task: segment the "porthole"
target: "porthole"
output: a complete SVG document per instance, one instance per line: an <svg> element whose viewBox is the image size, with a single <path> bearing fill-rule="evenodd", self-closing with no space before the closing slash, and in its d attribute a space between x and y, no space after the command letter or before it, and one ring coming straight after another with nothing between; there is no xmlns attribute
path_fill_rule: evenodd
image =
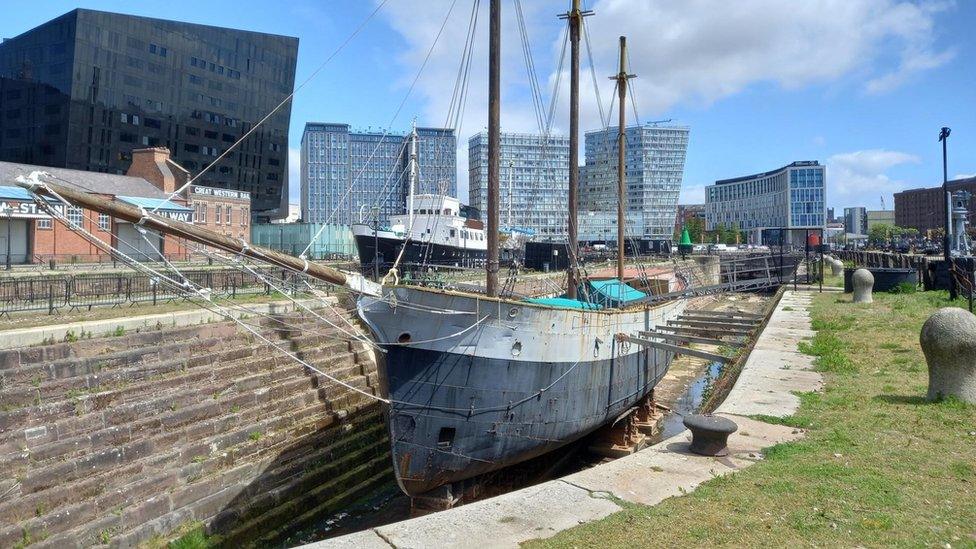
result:
<svg viewBox="0 0 976 549"><path fill-rule="evenodd" d="M397 339L397 342L402 344L411 342L411 334L407 332L404 332L399 335Z"/></svg>
<svg viewBox="0 0 976 549"><path fill-rule="evenodd" d="M511 351L512 356L516 356L516 357L520 355L522 350L522 346L521 342L517 341L513 344Z"/></svg>
<svg viewBox="0 0 976 549"><path fill-rule="evenodd" d="M514 318L518 315L519 311L518 307L513 307L509 309L508 313L508 317L510 318Z"/></svg>

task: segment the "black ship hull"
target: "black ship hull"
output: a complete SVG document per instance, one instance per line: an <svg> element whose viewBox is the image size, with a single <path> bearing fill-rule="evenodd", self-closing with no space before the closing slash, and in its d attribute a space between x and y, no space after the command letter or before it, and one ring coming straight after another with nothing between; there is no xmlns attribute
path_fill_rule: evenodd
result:
<svg viewBox="0 0 976 549"><path fill-rule="evenodd" d="M359 313L385 351L382 371L390 402L389 428L395 473L402 490L410 495L418 495L444 485L500 469L552 451L581 438L618 418L646 397L668 370L673 353L617 341L616 333L635 334L677 317L685 306L681 301L633 310L576 310L432 289L397 286L381 299L360 297Z"/></svg>
<svg viewBox="0 0 976 549"><path fill-rule="evenodd" d="M440 244L431 244L414 241L406 242L406 249L401 260L401 264L408 265L430 265L464 267L473 267L485 265L486 250L479 250L462 248ZM403 239L380 236L379 238L369 235L355 235L355 241L359 255L361 264L364 269L371 269L378 260L380 268L388 268L394 263L404 245Z"/></svg>

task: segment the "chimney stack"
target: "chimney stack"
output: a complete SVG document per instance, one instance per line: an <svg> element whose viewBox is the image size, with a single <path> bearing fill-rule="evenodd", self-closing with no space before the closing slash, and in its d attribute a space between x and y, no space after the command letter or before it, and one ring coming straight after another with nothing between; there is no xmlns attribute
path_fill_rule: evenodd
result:
<svg viewBox="0 0 976 549"><path fill-rule="evenodd" d="M170 149L163 147L150 147L152 148L136 149L132 151L132 163L126 175L143 178L167 194L172 194L187 180L189 173L170 159Z"/></svg>

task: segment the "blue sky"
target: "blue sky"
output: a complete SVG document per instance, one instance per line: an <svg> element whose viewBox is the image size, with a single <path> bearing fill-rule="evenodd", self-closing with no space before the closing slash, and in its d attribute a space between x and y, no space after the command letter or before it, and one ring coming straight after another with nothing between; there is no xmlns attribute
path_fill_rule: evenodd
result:
<svg viewBox="0 0 976 549"><path fill-rule="evenodd" d="M638 116L643 120L668 119L692 127L681 201L703 201L702 187L716 180L769 170L794 160L816 159L828 164L828 207L863 206L893 208L892 191L941 183L941 150L936 138L941 125L951 125L949 176L976 174L976 2L935 0L741 0L734 3L711 0L589 0L596 15L587 19L601 94L608 101L619 33L629 35ZM421 126L444 124L472 0L457 0L450 17L446 17L453 0L388 0L373 21L295 97L291 125L291 174L297 174L297 148L305 121L336 121L373 129L387 128L443 21L448 21L426 67L393 127L402 131L415 116ZM300 40L297 82L303 81L379 3L353 0L269 2L265 0L136 2L49 0L31 3L1 0L0 37L12 37L76 6L297 36ZM504 2L502 129L537 132L511 1ZM548 102L560 49L562 24L554 15L565 10L569 0L522 0L534 61ZM459 135L459 190L466 199L466 140L485 125L487 0L482 3L469 100ZM582 128L594 129L600 126L588 67L582 67ZM563 80L556 129L565 131L566 84ZM291 196L297 201L298 180L291 177Z"/></svg>

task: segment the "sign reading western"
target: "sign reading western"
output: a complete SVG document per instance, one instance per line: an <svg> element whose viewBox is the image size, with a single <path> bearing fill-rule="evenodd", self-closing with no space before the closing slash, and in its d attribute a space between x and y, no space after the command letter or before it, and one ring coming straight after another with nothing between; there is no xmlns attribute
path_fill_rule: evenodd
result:
<svg viewBox="0 0 976 549"><path fill-rule="evenodd" d="M240 191L225 189L200 186L192 186L192 194L204 195L241 200L250 200L250 193L246 191Z"/></svg>
<svg viewBox="0 0 976 549"><path fill-rule="evenodd" d="M51 216L41 209L36 202L27 201L0 199L0 219L10 218L15 219L51 219ZM193 223L193 211L188 209L172 210L168 210L160 209L154 214L167 218L189 223ZM64 208L63 204L57 203L49 203L49 206L60 214L64 215Z"/></svg>
<svg viewBox="0 0 976 549"><path fill-rule="evenodd" d="M0 218L37 219L49 219L50 217L47 213L40 209L36 202L30 201L6 200L0 199ZM62 211L62 204L52 204L50 205L58 211Z"/></svg>

